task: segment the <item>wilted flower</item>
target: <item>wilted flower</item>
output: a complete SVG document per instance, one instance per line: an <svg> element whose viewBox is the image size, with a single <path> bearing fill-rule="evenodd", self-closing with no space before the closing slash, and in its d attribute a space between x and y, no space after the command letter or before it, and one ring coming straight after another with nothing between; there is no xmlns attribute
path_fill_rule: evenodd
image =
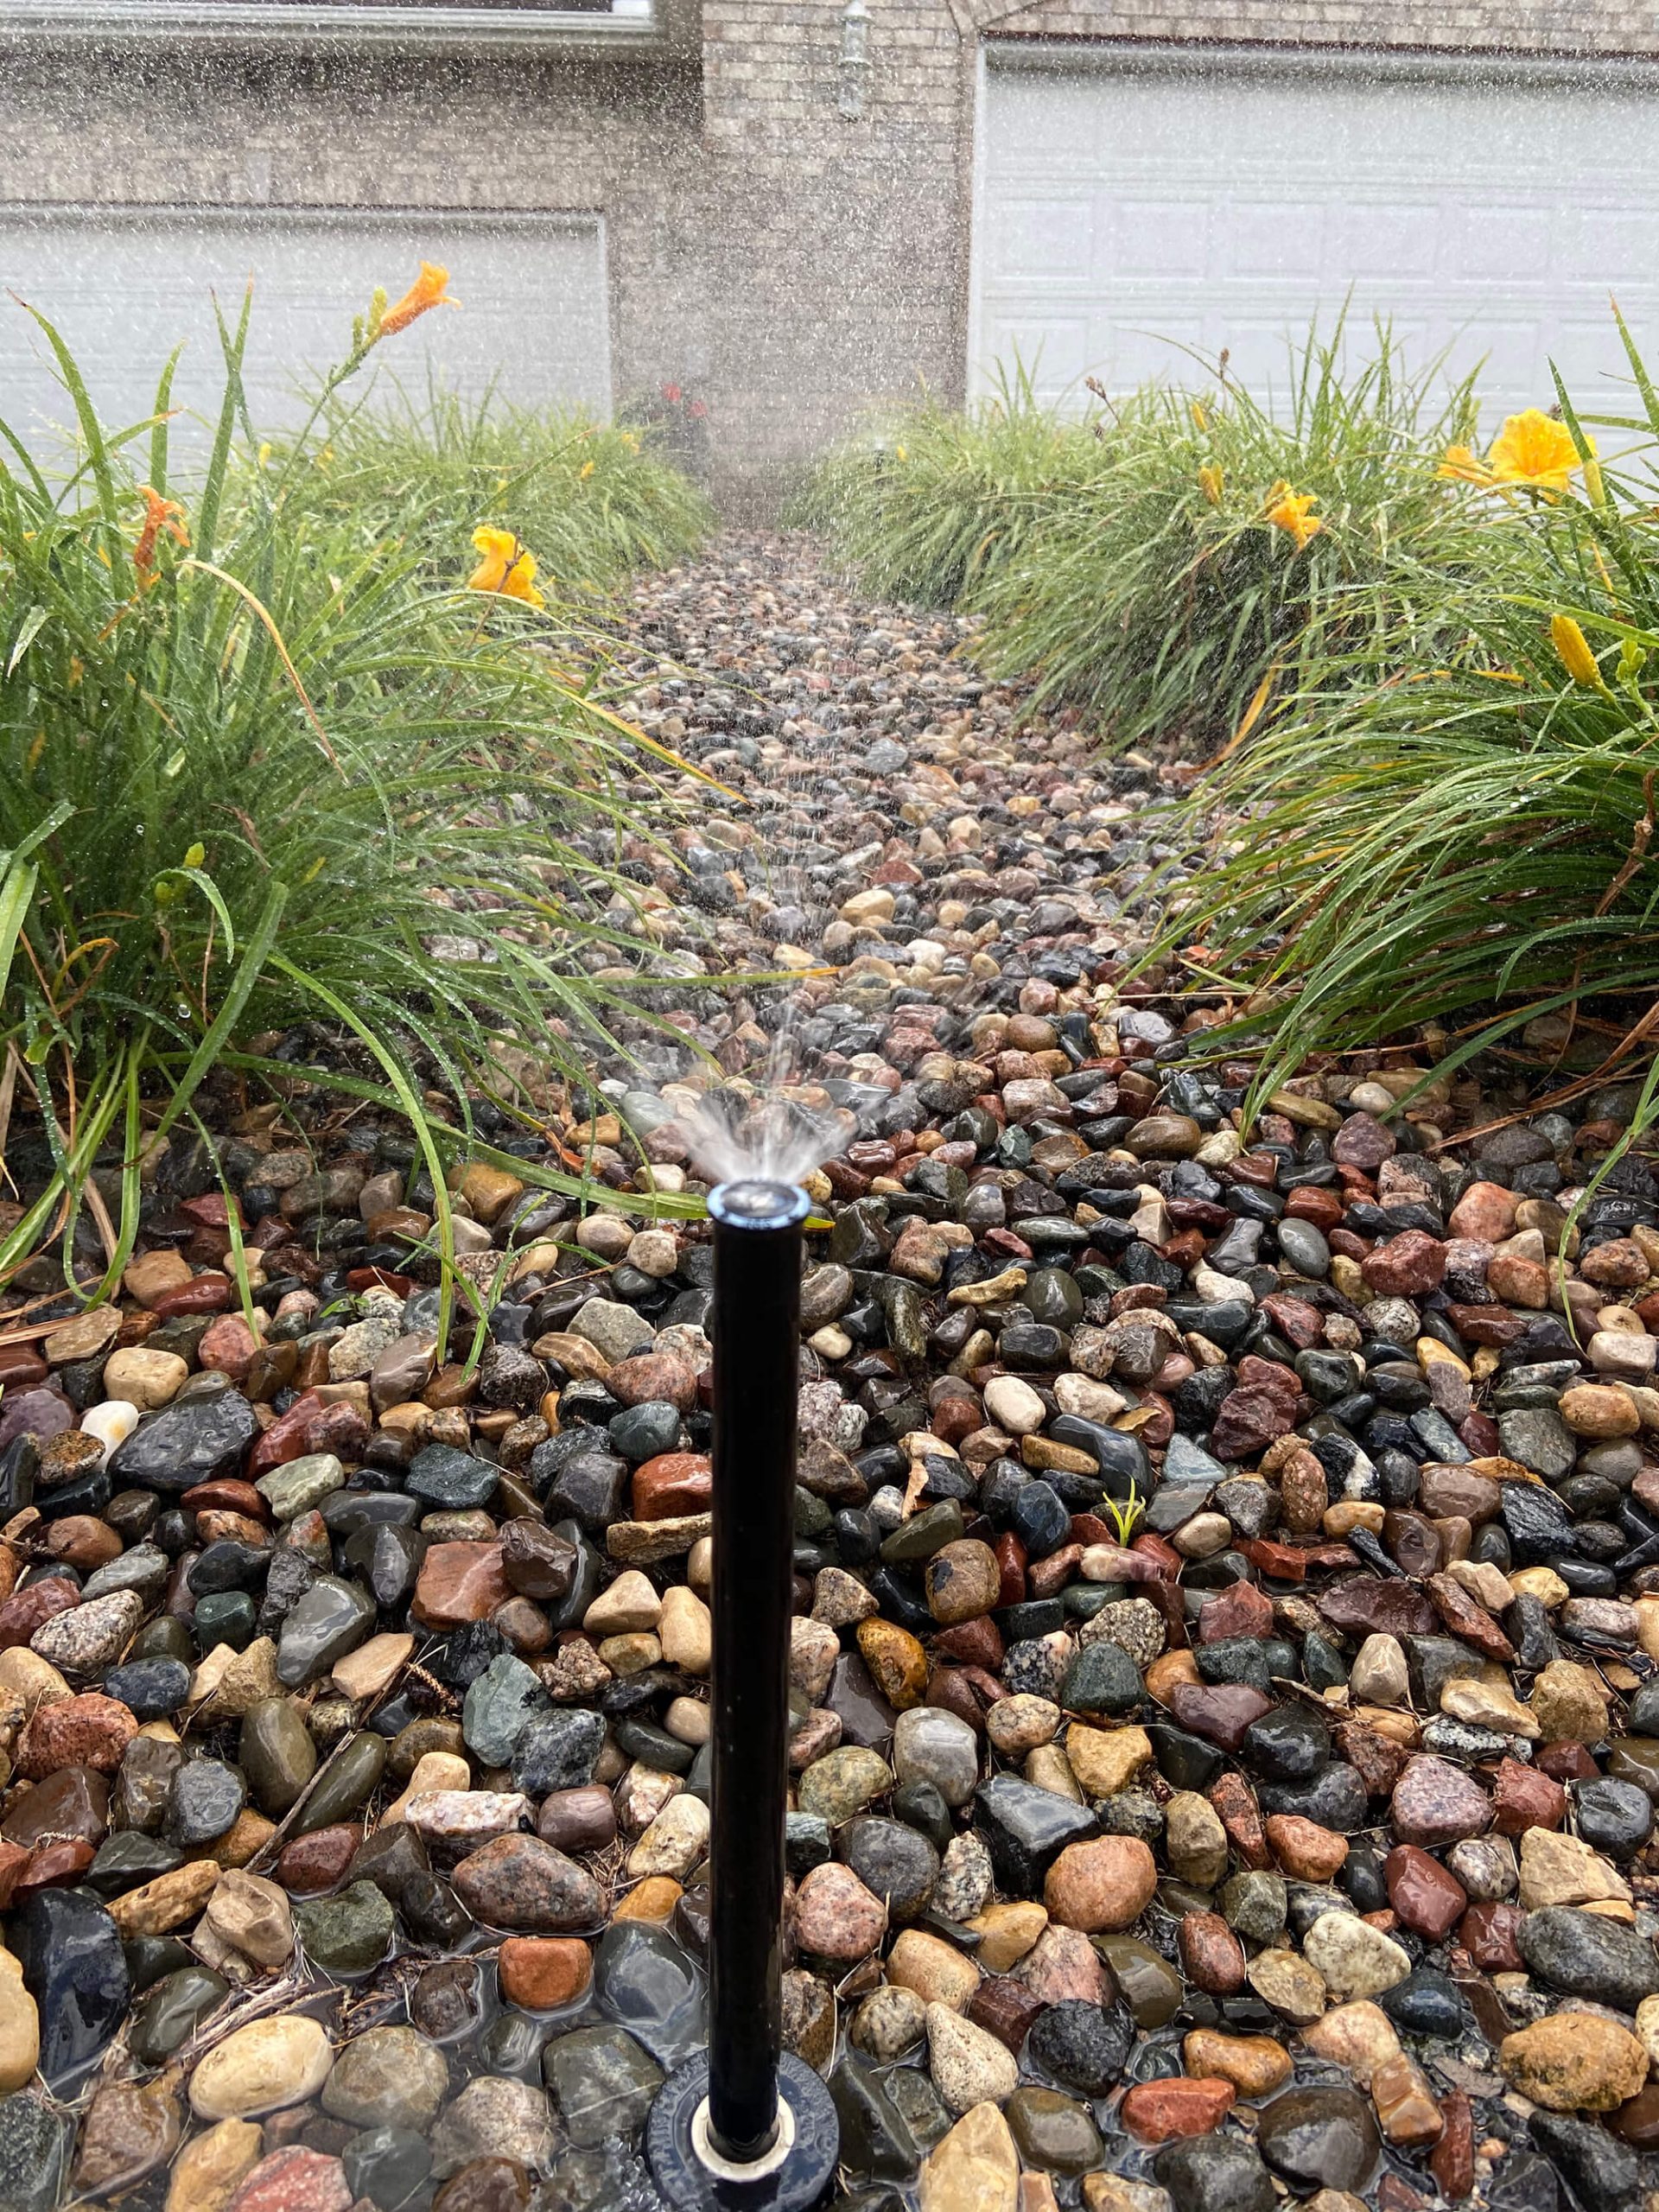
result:
<svg viewBox="0 0 1659 2212"><path fill-rule="evenodd" d="M159 537L163 530L181 547L188 548L189 537L182 520L182 509L175 502L166 499L146 484L138 487L145 504L145 517L131 557L143 589L146 589L156 581L156 557Z"/></svg>
<svg viewBox="0 0 1659 2212"><path fill-rule="evenodd" d="M449 274L444 267L423 261L419 276L414 285L394 304L381 315L372 332L372 340L397 334L429 310L439 306L459 304L446 294Z"/></svg>
<svg viewBox="0 0 1659 2212"><path fill-rule="evenodd" d="M1549 629L1552 645L1573 682L1600 692L1607 689L1598 662L1579 623L1569 615L1558 614L1552 618Z"/></svg>
<svg viewBox="0 0 1659 2212"><path fill-rule="evenodd" d="M1274 486L1277 497L1267 511L1267 520L1292 538L1296 550L1300 552L1325 525L1309 512L1318 502L1318 494L1295 494L1288 486Z"/></svg>
<svg viewBox="0 0 1659 2212"><path fill-rule="evenodd" d="M482 525L473 532L473 544L482 558L467 582L467 589L509 596L539 609L545 605L544 598L534 585L538 563L513 531Z"/></svg>
<svg viewBox="0 0 1659 2212"><path fill-rule="evenodd" d="M1437 473L1440 478L1465 481L1482 486L1489 485L1494 480L1491 468L1476 455L1471 448L1465 444L1455 443L1448 447Z"/></svg>

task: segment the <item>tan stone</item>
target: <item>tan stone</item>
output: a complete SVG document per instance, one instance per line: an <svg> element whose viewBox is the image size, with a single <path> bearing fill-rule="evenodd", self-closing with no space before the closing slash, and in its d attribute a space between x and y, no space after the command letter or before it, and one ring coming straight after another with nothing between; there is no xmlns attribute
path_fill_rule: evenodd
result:
<svg viewBox="0 0 1659 2212"><path fill-rule="evenodd" d="M1032 1900L994 1904L963 1924L981 1939L975 1958L978 1967L993 1974L1004 1974L1027 1955L1049 1925L1046 1908Z"/></svg>
<svg viewBox="0 0 1659 2212"><path fill-rule="evenodd" d="M1564 1833L1535 1827L1526 1830L1520 1839L1519 1903L1528 1911L1550 1906L1575 1906L1609 1900L1628 1904L1632 1896L1629 1886L1610 1861L1578 1838Z"/></svg>
<svg viewBox="0 0 1659 2212"><path fill-rule="evenodd" d="M195 1917L211 1898L220 1878L221 1868L211 1859L188 1861L170 1872L112 1900L107 1909L124 1940L164 1934Z"/></svg>
<svg viewBox="0 0 1659 2212"><path fill-rule="evenodd" d="M357 1703L378 1697L387 1690L413 1652L416 1639L406 1632L388 1631L378 1634L336 1662L331 1677L339 1693Z"/></svg>
<svg viewBox="0 0 1659 2212"><path fill-rule="evenodd" d="M1568 1660L1556 1659L1535 1677L1529 1707L1544 1742L1570 1740L1592 1745L1606 1734L1607 1693L1597 1675L1586 1668Z"/></svg>
<svg viewBox="0 0 1659 2212"><path fill-rule="evenodd" d="M1064 1741L1066 1759L1084 1795L1091 1798L1110 1797L1127 1787L1154 1759L1153 1747L1145 1730L1136 1726L1105 1730L1072 1721Z"/></svg>
<svg viewBox="0 0 1659 2212"><path fill-rule="evenodd" d="M190 2104L198 2116L206 2119L245 2118L303 2101L319 2093L332 2069L333 2056L327 2032L316 2020L295 2012L260 2018L238 2029L207 2053L196 2067L189 2086Z"/></svg>
<svg viewBox="0 0 1659 2212"><path fill-rule="evenodd" d="M1395 2027L1378 2005L1365 1999L1338 2005L1303 2030L1303 2043L1317 2056L1340 2064L1350 2069L1361 2088L1369 2088L1375 2069L1400 2056L1401 2047Z"/></svg>
<svg viewBox="0 0 1659 2212"><path fill-rule="evenodd" d="M712 1618L709 1606L688 1587L676 1584L665 1593L656 1628L664 1662L688 1674L701 1675L709 1673L712 1658Z"/></svg>
<svg viewBox="0 0 1659 2212"><path fill-rule="evenodd" d="M116 1350L106 1361L101 1380L105 1398L123 1401L145 1411L169 1403L188 1376L189 1365L179 1354L149 1349L141 1345Z"/></svg>
<svg viewBox="0 0 1659 2212"><path fill-rule="evenodd" d="M893 1986L909 1989L926 2005L943 2004L957 2012L964 2012L979 1985L981 1974L977 1963L940 1938L919 1929L903 1929L893 1945L887 1966L887 1980Z"/></svg>
<svg viewBox="0 0 1659 2212"><path fill-rule="evenodd" d="M997 2105L988 2101L973 2107L958 2120L924 2162L918 2177L919 2212L1019 2212L1020 2161L1011 2133Z"/></svg>
<svg viewBox="0 0 1659 2212"><path fill-rule="evenodd" d="M631 1568L621 1574L596 1597L583 1616L582 1625L587 1633L597 1639L654 1631L663 1609L664 1599L643 1572Z"/></svg>
<svg viewBox="0 0 1659 2212"><path fill-rule="evenodd" d="M24 2088L33 2077L39 2062L40 2047L38 2012L35 1999L22 1984L21 1962L10 1951L0 1951L0 2092L8 2094Z"/></svg>
<svg viewBox="0 0 1659 2212"><path fill-rule="evenodd" d="M1552 2111L1610 2111L1636 2094L1648 2079L1648 2052L1637 2037L1612 2022L1592 2014L1557 2012L1504 2038L1498 2050L1499 2063L1507 2080L1524 2096Z"/></svg>
<svg viewBox="0 0 1659 2212"><path fill-rule="evenodd" d="M406 1820L410 1802L418 1796L439 1792L448 1793L470 1791L472 1777L469 1762L461 1754L435 1751L426 1752L418 1759L404 1791L382 1815L379 1825Z"/></svg>
<svg viewBox="0 0 1659 2212"><path fill-rule="evenodd" d="M164 2212L225 2212L245 2177L258 2161L263 2151L263 2131L257 2124L239 2119L226 2119L188 2143L176 2157L169 2182Z"/></svg>
<svg viewBox="0 0 1659 2212"><path fill-rule="evenodd" d="M1288 2080L1293 2069L1292 2057L1282 2044L1268 2035L1236 2035L1211 2030L1194 2030L1183 2038L1183 2059L1188 2075L1193 2078L1222 2078L1231 2082L1242 2097L1266 2095Z"/></svg>

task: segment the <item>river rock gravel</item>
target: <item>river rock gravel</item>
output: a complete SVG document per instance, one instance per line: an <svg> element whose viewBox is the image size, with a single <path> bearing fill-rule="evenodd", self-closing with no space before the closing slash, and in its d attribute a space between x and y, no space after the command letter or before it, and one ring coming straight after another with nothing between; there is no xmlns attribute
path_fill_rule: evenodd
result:
<svg viewBox="0 0 1659 2212"><path fill-rule="evenodd" d="M680 812L593 859L580 895L635 916L663 1026L626 1018L587 1097L552 1089L523 1041L502 1050L530 1120L479 1100L480 1155L453 1171L462 1306L442 1347L431 1188L406 1128L305 1081L270 1099L217 1077L203 1093L213 1146L181 1129L146 1153L144 1225L116 1306L83 1314L42 1260L0 1298L0 2208L119 2200L149 2212L652 2208L639 2142L655 2088L706 2033L710 1249L696 1213L630 1214L629 1197L703 1192L711 1125L811 1150L796 1561L785 2031L837 2102L845 2212L1268 2212L1271 2204L1634 2212L1659 2176L1659 1184L1633 1152L1578 1204L1630 1121L1630 1085L1535 1112L1514 1063L1433 1084L1410 1044L1311 1068L1243 1122L1253 1064L1204 1051L1220 998L1178 996L1173 971L1126 982L1160 847L1156 763L1096 761L1083 731L976 676L958 619L860 603L801 539L740 539L635 591L616 645L644 728L697 770L654 769ZM587 1161L616 1200L583 1209L535 1179ZM8 1160L23 1205L45 1160L20 1116ZM311 1032L268 1042L301 1070L340 1042ZM251 1321L233 1281L231 1206L250 1263Z"/></svg>

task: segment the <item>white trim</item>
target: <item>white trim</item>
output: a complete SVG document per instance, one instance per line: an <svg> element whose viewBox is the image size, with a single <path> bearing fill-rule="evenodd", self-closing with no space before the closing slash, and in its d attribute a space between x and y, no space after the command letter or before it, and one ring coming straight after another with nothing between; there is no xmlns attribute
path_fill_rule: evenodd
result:
<svg viewBox="0 0 1659 2212"><path fill-rule="evenodd" d="M1659 78L1659 56L1611 58L1350 47L1323 48L1287 43L1174 43L1147 41L1058 38L1044 41L981 35L980 49L994 67L1011 71L1166 75L1198 79L1297 75L1360 78L1369 82L1424 80L1648 93Z"/></svg>
<svg viewBox="0 0 1659 2212"><path fill-rule="evenodd" d="M358 6L346 0L270 0L270 4L245 4L245 0L0 0L0 42L150 43L178 40L240 47L309 48L341 43L410 51L499 46L600 51L661 51L668 45L660 0L649 15L631 16L533 6L475 9L442 5Z"/></svg>

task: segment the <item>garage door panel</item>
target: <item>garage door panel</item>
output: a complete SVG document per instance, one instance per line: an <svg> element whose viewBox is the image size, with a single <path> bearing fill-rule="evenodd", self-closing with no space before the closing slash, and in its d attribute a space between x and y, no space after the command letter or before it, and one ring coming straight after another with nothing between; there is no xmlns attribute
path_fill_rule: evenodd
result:
<svg viewBox="0 0 1659 2212"><path fill-rule="evenodd" d="M1011 200L1007 205L1005 223L998 241L1001 275L1007 281L1090 282L1095 264L1095 216L1087 201L1070 203L1049 200Z"/></svg>
<svg viewBox="0 0 1659 2212"><path fill-rule="evenodd" d="M1201 280L1206 273L1209 241L1213 226L1210 203L1184 197L1177 200L1130 199L1121 204L1103 242L1109 257L1105 268L1096 264L1094 276L1109 280L1114 273L1124 279Z"/></svg>
<svg viewBox="0 0 1659 2212"><path fill-rule="evenodd" d="M1623 355L1605 302L1612 291L1636 327L1659 327L1659 104L1643 86L1567 79L1548 84L1338 72L1286 63L1181 74L1100 60L1037 67L1017 53L990 56L984 104L976 253L975 379L983 386L1005 325L1033 329L1063 310L1069 329L1084 308L1092 332L1078 360L1074 340L1046 353L1039 385L1052 398L1085 370L1116 385L1179 371L1179 355L1128 331L1163 332L1230 353L1241 373L1284 378L1285 351L1317 313L1328 327L1346 302L1358 329L1376 315L1391 321L1418 366L1448 347L1452 374L1489 356L1480 390L1486 417L1552 400L1551 355L1578 379L1621 372ZM1081 240L1080 206L1091 210L1092 258L1085 278L1051 238L1028 254L1014 240L1021 202L1065 203L1069 236Z"/></svg>
<svg viewBox="0 0 1659 2212"><path fill-rule="evenodd" d="M186 458L206 445L205 423L217 410L224 374L213 302L233 321L251 278L255 290L244 374L255 425L280 430L301 421L320 375L349 349L351 321L381 283L396 298L424 258L444 264L461 308L426 315L379 358L379 369L418 398L432 382L477 397L493 387L517 403L571 401L608 409L610 373L602 232L597 217L475 218L398 213L193 209L45 209L0 206L0 295L13 290L50 316L76 355L103 420L125 424L149 410L166 356L184 340L174 401L185 411L175 442ZM0 307L0 412L37 443L73 418L41 333L7 300Z"/></svg>

